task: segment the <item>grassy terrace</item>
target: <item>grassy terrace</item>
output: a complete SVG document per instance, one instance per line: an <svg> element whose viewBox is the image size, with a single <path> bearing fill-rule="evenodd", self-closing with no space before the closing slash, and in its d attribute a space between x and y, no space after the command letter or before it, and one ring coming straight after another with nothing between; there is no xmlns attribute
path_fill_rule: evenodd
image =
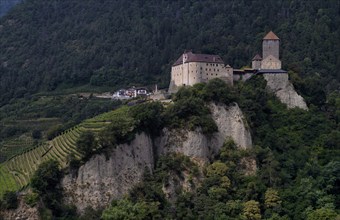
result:
<svg viewBox="0 0 340 220"><path fill-rule="evenodd" d="M38 146L32 147L23 152L0 164L0 196L1 198L5 191L16 191L22 189L28 185L32 176L40 163L46 160L53 159L58 160L62 167L63 168L68 165L68 156L72 154L79 159L82 157L81 153L77 151L76 142L80 135L85 131L89 131L98 132L111 122L111 118L121 111L115 111L105 113L94 118L87 120L80 124L64 132L52 140Z"/></svg>

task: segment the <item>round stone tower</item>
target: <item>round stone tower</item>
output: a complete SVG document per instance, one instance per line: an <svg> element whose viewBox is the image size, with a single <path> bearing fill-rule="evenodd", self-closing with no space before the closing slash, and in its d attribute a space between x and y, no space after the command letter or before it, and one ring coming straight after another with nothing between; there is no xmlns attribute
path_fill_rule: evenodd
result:
<svg viewBox="0 0 340 220"><path fill-rule="evenodd" d="M277 59L278 61L279 59L279 43L280 41L278 37L271 31L263 38L263 54L262 58L264 59L269 56L271 55Z"/></svg>

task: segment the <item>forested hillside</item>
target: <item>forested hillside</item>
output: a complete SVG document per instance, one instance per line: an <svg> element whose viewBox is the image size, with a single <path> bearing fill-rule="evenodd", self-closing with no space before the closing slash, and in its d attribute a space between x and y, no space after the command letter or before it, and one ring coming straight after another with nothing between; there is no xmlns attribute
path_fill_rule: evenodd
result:
<svg viewBox="0 0 340 220"><path fill-rule="evenodd" d="M0 0L0 17L1 17L7 13L10 9L21 1L22 0Z"/></svg>
<svg viewBox="0 0 340 220"><path fill-rule="evenodd" d="M305 2L289 0L264 0L252 1L244 0L222 1L192 1L123 0L111 1L85 0L80 1L74 0L47 1L42 0L27 0L0 19L0 104L6 103L14 97L27 97L32 93L86 85L88 88L99 86L145 85L157 83L166 88L169 82L170 66L186 48L198 52L220 54L226 62L236 68L248 65L254 54L260 51L261 40L265 33L272 30L280 37L283 68L297 72L302 79L309 79L327 92L338 87L340 61L338 57L339 51L339 0Z"/></svg>

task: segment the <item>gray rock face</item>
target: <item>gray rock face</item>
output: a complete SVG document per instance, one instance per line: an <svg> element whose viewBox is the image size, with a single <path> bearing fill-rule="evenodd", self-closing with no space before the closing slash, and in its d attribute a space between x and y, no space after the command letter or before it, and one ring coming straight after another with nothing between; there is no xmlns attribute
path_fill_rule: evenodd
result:
<svg viewBox="0 0 340 220"><path fill-rule="evenodd" d="M154 155L161 155L173 152L181 153L192 158L192 159L200 164L206 163L219 151L226 139L232 138L240 148L248 148L252 146L251 136L239 107L235 104L228 106L211 104L210 107L213 117L218 127L218 132L208 137L203 134L200 129L194 131L180 130L172 130L164 129L161 136L152 141L145 133L137 135L135 139L129 144L120 145L109 153L108 159L103 155L95 155L79 169L76 176L69 175L65 176L62 182L65 194L65 199L67 203L76 205L79 212L82 212L88 205L95 209L108 205L112 199L120 198L130 190L134 185L140 181L146 167L152 170L154 163ZM168 190L171 190L171 186Z"/></svg>
<svg viewBox="0 0 340 220"><path fill-rule="evenodd" d="M252 146L252 141L250 132L247 128L247 124L241 111L237 104L235 103L230 106L211 104L210 107L212 116L218 127L218 131L210 137L207 137L198 129L194 131L178 130L174 130L170 131L164 128L163 134L158 141L156 141L159 154L165 154L171 152L177 152L193 158L199 161L206 162L215 154L219 152L225 141L229 138L234 140L234 141L240 148L245 149Z"/></svg>
<svg viewBox="0 0 340 220"><path fill-rule="evenodd" d="M229 138L233 139L236 144L241 148L244 149L252 147L252 143L251 134L249 130L248 125L239 106L235 103L229 106L211 104L210 107L212 114L212 116L218 127L218 131L213 137L212 146L214 146L215 152L218 152L225 141Z"/></svg>
<svg viewBox="0 0 340 220"><path fill-rule="evenodd" d="M199 160L206 163L211 154L208 138L202 134L202 132L198 129L194 131L180 130L172 130L164 129L161 137L156 140L157 150L158 150L158 154L162 155L173 152L177 153L181 153L194 159Z"/></svg>
<svg viewBox="0 0 340 220"><path fill-rule="evenodd" d="M288 74L263 74L264 77L267 82L267 85L268 89L272 91L279 99L282 103L286 104L288 108L293 108L297 107L305 110L309 110L302 96L298 95L293 86L289 81L288 78Z"/></svg>
<svg viewBox="0 0 340 220"><path fill-rule="evenodd" d="M0 211L1 216L6 220L39 220L39 214L38 207L31 207L26 204L25 205L24 198L20 196L19 199L19 204L17 209L11 210L13 209L8 210Z"/></svg>
<svg viewBox="0 0 340 220"><path fill-rule="evenodd" d="M135 136L137 137L129 144L124 144L120 145L109 154L109 158L106 159L105 155L95 155L79 169L76 177L70 175L66 175L62 182L65 194L65 199L67 203L77 205L78 211L82 212L88 205L97 210L100 206L107 205L114 198L120 198L130 190L134 185L140 181L146 167L152 170L154 162L152 146L152 140L146 135L143 133Z"/></svg>

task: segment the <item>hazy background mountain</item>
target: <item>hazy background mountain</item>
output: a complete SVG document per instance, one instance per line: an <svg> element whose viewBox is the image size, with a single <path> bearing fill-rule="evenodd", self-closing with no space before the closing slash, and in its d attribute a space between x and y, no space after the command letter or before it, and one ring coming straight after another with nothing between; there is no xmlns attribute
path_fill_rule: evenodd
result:
<svg viewBox="0 0 340 220"><path fill-rule="evenodd" d="M171 65L185 49L191 49L195 52L214 53L221 55L227 63L236 68L248 65L255 54L261 51L261 41L266 32L272 30L281 38L281 55L285 70L293 70L305 79L311 76L324 91L332 90L338 86L340 62L339 57L339 0L323 1L310 1L307 5L303 2L290 0L226 1L161 1L125 0L109 1L85 0L79 1L75 0L63 1L26 0L0 20L0 94L0 103L5 103L15 97L27 97L38 91L52 91L58 89L73 88L86 85L85 89L101 86L113 87L128 85L145 85L157 83L162 87L168 86Z"/></svg>
<svg viewBox="0 0 340 220"><path fill-rule="evenodd" d="M23 0L0 0L0 17L4 16L11 8Z"/></svg>

